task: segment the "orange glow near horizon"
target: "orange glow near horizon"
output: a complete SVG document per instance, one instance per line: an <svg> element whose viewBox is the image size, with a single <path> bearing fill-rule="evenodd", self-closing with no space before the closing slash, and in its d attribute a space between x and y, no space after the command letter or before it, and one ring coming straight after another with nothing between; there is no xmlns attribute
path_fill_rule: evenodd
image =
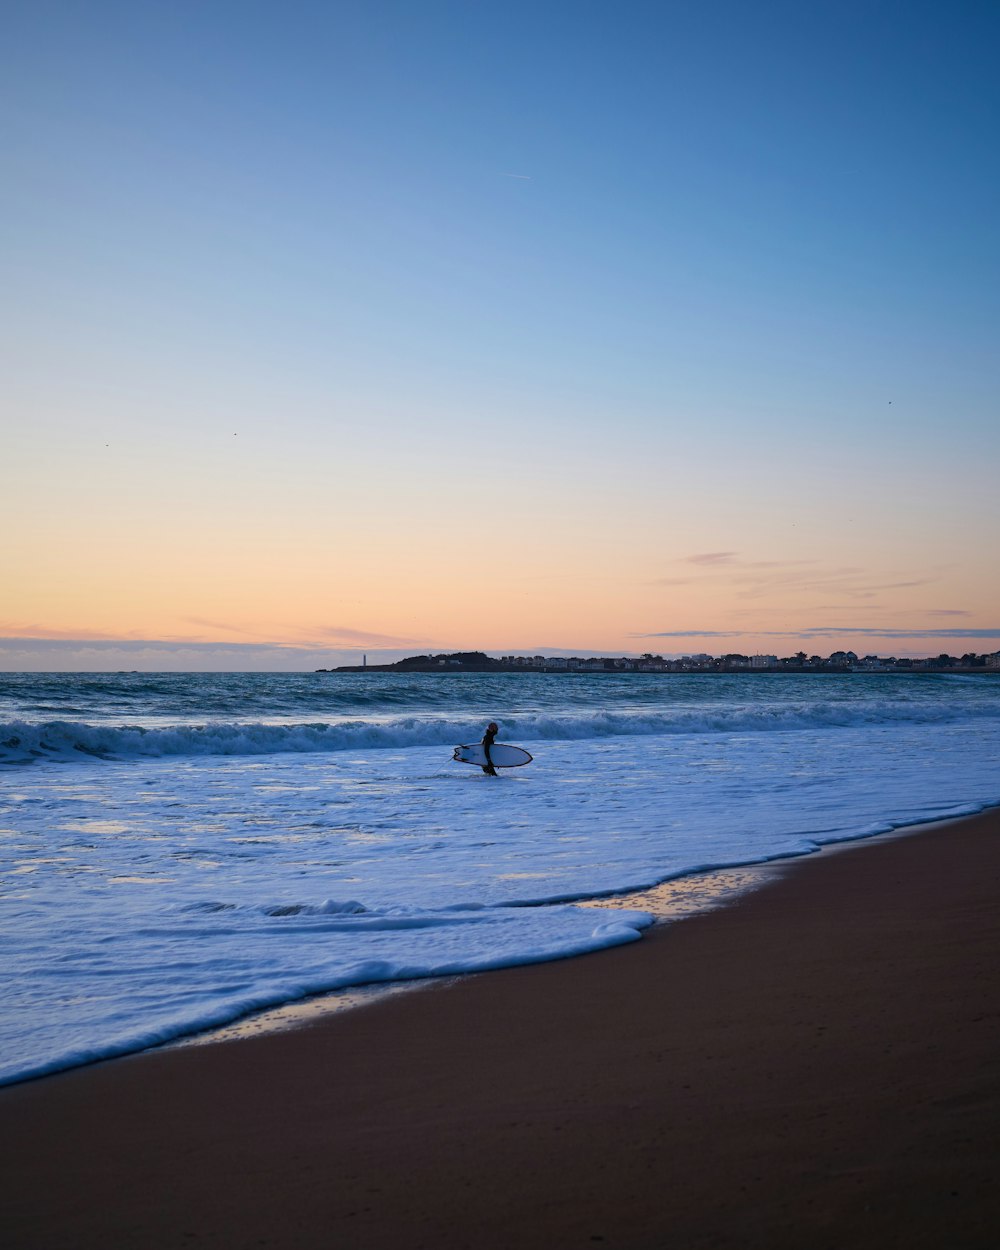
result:
<svg viewBox="0 0 1000 1250"><path fill-rule="evenodd" d="M176 640L322 647L531 649L545 647L621 652L702 650L700 631L726 633L721 649L757 647L776 632L789 638L818 627L914 629L922 639L933 626L989 629L1000 621L997 582L984 576L964 537L969 512L993 506L988 472L972 468L965 477L965 511L951 519L904 508L903 487L878 481L878 465L854 470L849 500L835 482L796 484L797 465L758 451L744 482L717 484L719 465L666 457L637 462L629 447L602 447L566 462L544 455L525 466L509 449L453 448L440 466L387 453L360 464L343 460L334 437L309 458L293 455L275 428L232 451L219 436L163 460L142 450L152 431L134 430L125 449L103 448L85 466L88 434L72 429L54 446L22 442L24 472L6 498L12 515L38 515L37 500L49 489L45 512L4 554L2 636Z"/></svg>
<svg viewBox="0 0 1000 1250"><path fill-rule="evenodd" d="M1000 641L955 638L952 629L988 629L1000 615L987 582L962 579L961 570L849 565L822 558L760 559L725 548L686 556L629 544L627 524L599 538L580 524L576 546L531 545L528 525L500 527L513 544L510 553L491 553L474 527L436 542L427 522L373 527L357 543L333 548L313 529L295 530L249 519L225 530L200 519L208 538L198 542L196 526L173 545L141 525L103 542L37 547L6 572L5 584L19 614L0 621L0 637L245 644L309 649L391 651L579 649L607 653L782 652L839 647L880 653L993 651ZM888 642L878 631L910 628L915 638Z"/></svg>
<svg viewBox="0 0 1000 1250"><path fill-rule="evenodd" d="M189 470L180 457L152 458L140 449L149 431L136 432L124 452L104 447L81 473L86 440L77 430L53 447L24 444L23 472L6 499L12 515L31 515L49 482L45 513L3 555L2 637L139 639L340 649L405 650L574 648L607 653L798 649L797 634L827 627L832 646L857 636L864 650L890 650L874 631L870 639L837 630L914 630L916 649L992 651L1000 641L951 641L950 629L988 629L1000 623L1000 592L964 539L969 512L992 508L991 476L981 467L966 474L964 511L950 519L904 506L903 490L878 481L878 466L867 466L870 490L854 471L852 499L831 484L776 491L780 479L795 481L796 465L758 453L754 473L719 490L717 463L637 462L629 448L604 447L596 458L573 460L571 480L563 462L547 459L524 466L507 449L482 459L478 449L453 449L442 465L419 464L419 491L407 460L390 454L359 465L343 462L331 437L323 455L295 458L275 433L246 440L238 455L220 443L191 447ZM52 489L53 466L63 480Z"/></svg>

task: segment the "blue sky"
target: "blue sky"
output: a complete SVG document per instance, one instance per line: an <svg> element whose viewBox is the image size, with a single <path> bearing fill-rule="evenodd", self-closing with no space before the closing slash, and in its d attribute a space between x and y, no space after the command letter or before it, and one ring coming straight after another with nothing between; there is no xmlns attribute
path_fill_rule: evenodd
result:
<svg viewBox="0 0 1000 1250"><path fill-rule="evenodd" d="M1000 623L998 595L981 584L997 542L998 393L1000 8L986 3L420 4L29 4L7 12L0 93L6 128L5 409L17 486L5 504L14 522L40 508L46 518L3 572L12 597L0 620L4 633L288 643L332 630L429 644L620 650L642 634L737 630L749 649L772 629L928 629L933 613L963 613L969 629ZM847 589L831 602L770 580L766 613L745 614L745 582L677 578L679 563L730 548L749 565L816 560L832 585L847 567L888 588L923 580L924 597L887 593L862 621ZM501 527L486 577L479 519ZM139 565L173 581L169 601L134 573ZM82 554L65 536L92 534ZM536 593L562 579L561 597Z"/></svg>

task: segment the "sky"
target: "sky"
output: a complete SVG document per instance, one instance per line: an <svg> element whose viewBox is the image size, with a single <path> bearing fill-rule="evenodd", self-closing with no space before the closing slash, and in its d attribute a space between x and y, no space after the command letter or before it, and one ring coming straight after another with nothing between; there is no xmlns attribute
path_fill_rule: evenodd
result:
<svg viewBox="0 0 1000 1250"><path fill-rule="evenodd" d="M0 669L297 669L455 649L558 653L984 653L1000 649L1000 350L1000 8L992 2L635 2L383 0L263 3L34 0L6 5L0 33L2 160Z"/></svg>

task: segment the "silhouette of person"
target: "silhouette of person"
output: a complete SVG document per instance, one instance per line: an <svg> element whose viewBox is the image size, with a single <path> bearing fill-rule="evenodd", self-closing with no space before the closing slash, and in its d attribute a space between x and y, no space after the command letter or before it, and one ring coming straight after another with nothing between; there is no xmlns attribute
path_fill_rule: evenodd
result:
<svg viewBox="0 0 1000 1250"><path fill-rule="evenodd" d="M490 776L496 776L497 774L491 756L491 751L498 729L498 725L494 722L490 722L482 739L482 744L486 757L486 764L482 766L484 773Z"/></svg>

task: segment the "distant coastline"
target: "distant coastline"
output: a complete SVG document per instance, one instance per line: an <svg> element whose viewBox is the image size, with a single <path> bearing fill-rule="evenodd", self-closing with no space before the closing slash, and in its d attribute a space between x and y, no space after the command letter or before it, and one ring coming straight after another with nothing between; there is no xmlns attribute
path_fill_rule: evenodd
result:
<svg viewBox="0 0 1000 1250"><path fill-rule="evenodd" d="M320 673L398 672L405 673L534 673L584 674L656 673L660 674L737 673L911 673L1000 674L1000 651L984 655L968 654L957 657L942 654L921 659L901 659L871 655L860 657L851 651L836 651L827 657L807 656L802 652L786 658L769 655L746 656L734 653L718 657L700 654L668 659L648 653L640 657L559 657L507 655L498 659L480 651L411 656L390 664L362 664L316 669Z"/></svg>

